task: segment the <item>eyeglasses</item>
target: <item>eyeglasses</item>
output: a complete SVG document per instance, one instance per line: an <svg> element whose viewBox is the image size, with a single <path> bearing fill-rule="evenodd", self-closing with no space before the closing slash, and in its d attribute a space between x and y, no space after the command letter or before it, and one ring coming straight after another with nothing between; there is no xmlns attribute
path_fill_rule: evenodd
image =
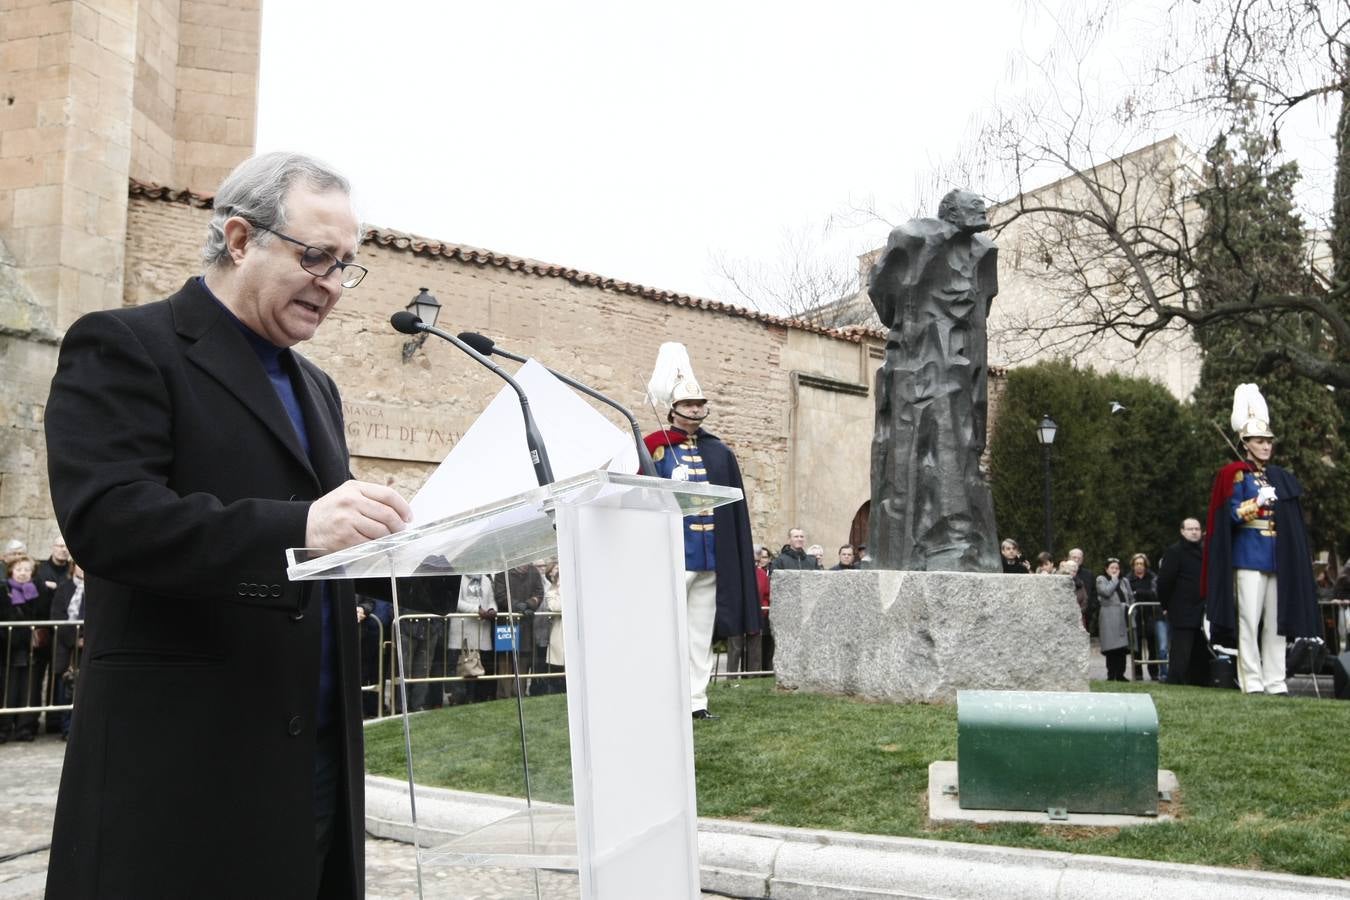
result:
<svg viewBox="0 0 1350 900"><path fill-rule="evenodd" d="M316 277L323 278L340 269L344 278L339 283L345 288L355 288L369 272L366 268L353 262L344 262L339 260L328 251L315 247L282 233L253 222L248 223L254 227L301 247L302 251L299 261L302 269Z"/></svg>

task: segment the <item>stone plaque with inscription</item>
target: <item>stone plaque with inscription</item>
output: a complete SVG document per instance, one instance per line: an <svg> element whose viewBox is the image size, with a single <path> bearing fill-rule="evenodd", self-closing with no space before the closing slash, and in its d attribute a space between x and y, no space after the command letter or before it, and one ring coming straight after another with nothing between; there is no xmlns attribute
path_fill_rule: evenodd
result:
<svg viewBox="0 0 1350 900"><path fill-rule="evenodd" d="M448 422L427 412L373 401L343 401L343 410L347 443L351 453L356 456L439 463L460 438L459 423Z"/></svg>

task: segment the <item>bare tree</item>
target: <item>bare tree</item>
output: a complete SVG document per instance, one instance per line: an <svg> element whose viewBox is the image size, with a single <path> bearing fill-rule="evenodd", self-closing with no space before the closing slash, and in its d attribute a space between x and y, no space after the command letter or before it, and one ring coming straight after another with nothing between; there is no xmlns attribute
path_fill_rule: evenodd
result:
<svg viewBox="0 0 1350 900"><path fill-rule="evenodd" d="M1030 85L1018 102L1006 104L979 131L973 144L981 150L962 176L1005 200L994 207L1004 262L1011 252L1015 265L1034 268L1047 288L1045 302L1030 305L1012 326L1021 345L1012 355L1088 349L1112 336L1136 347L1164 335L1226 323L1246 324L1266 336L1266 366L1282 360L1300 375L1340 388L1350 387L1350 306L1345 283L1309 280L1307 290L1294 292L1253 268L1244 290L1217 304L1197 283L1197 255L1201 234L1198 193L1227 189L1200 159L1162 129L1172 125L1199 136L1203 147L1232 127L1258 125L1269 130L1271 154L1280 153L1279 128L1288 111L1311 99L1344 93L1347 21L1346 1L1204 0L1170 7L1172 40L1112 98L1087 65L1123 5L1107 0L1073 25L1061 25L1061 39L1045 59L1025 63ZM1313 341L1306 338L1309 316L1321 331Z"/></svg>
<svg viewBox="0 0 1350 900"><path fill-rule="evenodd" d="M715 274L747 305L762 312L803 320L828 328L875 324L875 315L868 304L862 311L852 300L860 291L856 260L826 248L824 238L829 236L833 223L828 221L822 229L784 230L776 257L769 262L732 259L719 255L714 257Z"/></svg>

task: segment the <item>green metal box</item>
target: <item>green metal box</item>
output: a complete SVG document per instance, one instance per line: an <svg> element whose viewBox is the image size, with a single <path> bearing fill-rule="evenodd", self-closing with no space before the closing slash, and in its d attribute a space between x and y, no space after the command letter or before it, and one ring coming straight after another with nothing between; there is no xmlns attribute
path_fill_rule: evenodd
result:
<svg viewBox="0 0 1350 900"><path fill-rule="evenodd" d="M963 809L991 809L1048 811L1052 817L1070 812L1157 816L1158 718L1151 696L1143 694L1105 694L1056 692L960 691L958 695L958 805Z"/></svg>

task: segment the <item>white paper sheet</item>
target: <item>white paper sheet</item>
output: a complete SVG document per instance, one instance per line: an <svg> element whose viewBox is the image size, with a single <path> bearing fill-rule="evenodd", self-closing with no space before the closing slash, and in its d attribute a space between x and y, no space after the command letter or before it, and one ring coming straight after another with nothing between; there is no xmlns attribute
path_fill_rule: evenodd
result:
<svg viewBox="0 0 1350 900"><path fill-rule="evenodd" d="M516 393L506 384L411 500L415 523L424 524L498 500L538 486L525 441L525 428ZM547 451L555 480L602 468L625 473L636 473L639 468L631 430L621 430L604 417L591 403L551 375L540 363L530 360L513 375L527 395Z"/></svg>

